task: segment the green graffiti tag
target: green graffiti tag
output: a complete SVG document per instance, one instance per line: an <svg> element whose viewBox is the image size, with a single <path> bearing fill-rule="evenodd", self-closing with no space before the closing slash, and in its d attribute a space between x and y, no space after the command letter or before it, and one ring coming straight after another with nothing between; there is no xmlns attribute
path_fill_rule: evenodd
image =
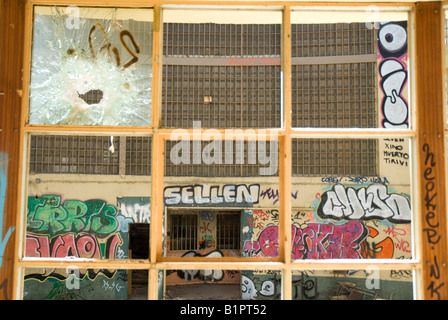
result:
<svg viewBox="0 0 448 320"><path fill-rule="evenodd" d="M97 199L91 199L86 201L74 200L65 200L63 203L60 195L50 194L39 197L28 197L27 227L27 231L39 234L50 234L54 235L66 232L82 232L93 233L99 237L104 237L114 232L118 229L119 223L117 219L117 209L112 205L106 203L105 201Z"/></svg>

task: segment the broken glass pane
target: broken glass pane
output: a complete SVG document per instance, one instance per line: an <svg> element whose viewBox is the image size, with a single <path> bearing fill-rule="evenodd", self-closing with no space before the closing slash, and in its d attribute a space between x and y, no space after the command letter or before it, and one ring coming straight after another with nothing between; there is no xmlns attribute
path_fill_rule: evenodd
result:
<svg viewBox="0 0 448 320"><path fill-rule="evenodd" d="M36 6L34 13L34 21L31 72L29 118L29 124L78 125L122 125L143 126L151 124L152 41L153 20L152 9L103 8L84 8L75 6L61 7L52 7Z"/></svg>

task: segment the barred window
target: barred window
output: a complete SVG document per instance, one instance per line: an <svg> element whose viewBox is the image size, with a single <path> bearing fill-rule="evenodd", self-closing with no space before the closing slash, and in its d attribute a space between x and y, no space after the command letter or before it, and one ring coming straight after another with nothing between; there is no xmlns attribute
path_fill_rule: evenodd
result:
<svg viewBox="0 0 448 320"><path fill-rule="evenodd" d="M240 244L241 240L241 213L232 211L230 212L219 212L217 215L217 230L216 239L217 249L224 249L239 250L241 246Z"/></svg>
<svg viewBox="0 0 448 320"><path fill-rule="evenodd" d="M197 233L198 225L198 216L195 214L173 214L169 216L170 218L170 241L169 245L170 251L179 251L198 250L198 237Z"/></svg>

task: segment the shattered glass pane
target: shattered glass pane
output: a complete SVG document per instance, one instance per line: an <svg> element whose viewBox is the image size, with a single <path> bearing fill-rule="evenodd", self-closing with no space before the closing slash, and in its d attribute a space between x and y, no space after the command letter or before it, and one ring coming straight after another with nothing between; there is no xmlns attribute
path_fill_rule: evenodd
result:
<svg viewBox="0 0 448 320"><path fill-rule="evenodd" d="M76 125L104 125L147 126L151 124L152 46L153 14L151 9L105 8L86 8L74 6L62 7L35 6L34 11L34 22L31 69L29 119L29 124Z"/></svg>

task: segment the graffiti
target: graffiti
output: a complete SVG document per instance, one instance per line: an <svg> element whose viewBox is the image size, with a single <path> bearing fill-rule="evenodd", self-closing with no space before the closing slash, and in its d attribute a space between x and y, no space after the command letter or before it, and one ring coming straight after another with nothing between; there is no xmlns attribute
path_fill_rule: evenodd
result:
<svg viewBox="0 0 448 320"><path fill-rule="evenodd" d="M360 251L360 243L364 240L367 235L367 230L361 222L357 221L350 221L342 225L311 223L302 228L292 224L292 259L343 259L341 258L354 259L361 258ZM257 240L249 240L245 241L242 254L246 257L260 255L268 257L277 257L279 247L278 230L278 226L274 225L270 225L261 231Z"/></svg>
<svg viewBox="0 0 448 320"><path fill-rule="evenodd" d="M241 185L230 185L218 186L200 185L178 186L172 186L164 188L164 197L166 205L179 205L179 204L192 206L224 204L256 204L259 200L260 185L256 184L247 185L243 184Z"/></svg>
<svg viewBox="0 0 448 320"><path fill-rule="evenodd" d="M206 233L212 233L212 230L210 228L210 222L206 222L204 221L202 226L199 227L200 232L205 234Z"/></svg>
<svg viewBox="0 0 448 320"><path fill-rule="evenodd" d="M261 289L257 290L253 280L248 277L244 275L242 275L242 286L241 284L242 292L242 299L245 300L253 300L257 298L259 293L260 295L270 297L268 296L273 296L275 292L275 288L274 283L272 280L268 280L264 281L261 285Z"/></svg>
<svg viewBox="0 0 448 320"><path fill-rule="evenodd" d="M101 23L95 23L91 28L89 32L88 38L89 48L92 58L96 58L96 52L92 40L92 36L96 30L100 30L103 36L104 40L104 45L100 47L97 51L99 53L106 49L108 53L109 59L111 56L110 52L112 49L117 67L121 65L121 61L118 49L109 42L107 33L105 29ZM122 45L132 58L127 62L123 64L123 69L127 68L138 61L137 53L138 54L140 53L140 49L135 40L132 34L127 30L122 30L119 35L120 41ZM134 48L134 51L130 49L128 45L125 40L126 36L131 42ZM75 50L68 52L72 54L75 52Z"/></svg>
<svg viewBox="0 0 448 320"><path fill-rule="evenodd" d="M28 232L40 234L50 233L54 235L59 233L70 232L78 232L93 233L99 236L105 236L117 230L118 229L117 210L113 205L106 204L106 201L94 199L85 201L73 200L66 200L61 204L62 196L53 194L49 194L39 197L28 197L27 228Z"/></svg>
<svg viewBox="0 0 448 320"><path fill-rule="evenodd" d="M126 287L115 282L110 283L110 282L103 279L103 283L102 287L104 290L105 291L111 290L114 291L119 292Z"/></svg>
<svg viewBox="0 0 448 320"><path fill-rule="evenodd" d="M4 210L5 204L7 183L8 165L8 160L6 154L0 151L0 268L2 267L3 257L8 241L12 234L15 228L13 227L9 227L5 235L3 237L3 230Z"/></svg>
<svg viewBox="0 0 448 320"><path fill-rule="evenodd" d="M60 282L54 282L53 287L50 292L46 295L44 299L47 300L84 300L84 298L80 295L78 290L72 290L68 289L66 285L64 283ZM24 296L28 294L27 292Z"/></svg>
<svg viewBox="0 0 448 320"><path fill-rule="evenodd" d="M368 177L360 176L352 177L354 176L350 176L346 177L322 177L320 182L335 184L344 182L349 183L361 184L380 183L385 183L383 184L389 183L388 179L385 177Z"/></svg>
<svg viewBox="0 0 448 320"><path fill-rule="evenodd" d="M39 76L40 71L34 72L30 85L30 123L51 124L107 125L146 125L151 122L147 98L143 93L150 91L149 85L140 82L147 77L147 65L140 61L150 59L146 51L149 40L130 30L124 30L122 25L114 17L120 9L107 9L104 16L92 13L91 8L82 8L76 9L75 19L69 18L57 7L52 7L50 16L38 9L35 14L35 26L41 31L38 43L33 49L33 70L45 70L45 80ZM77 20L82 22L77 29L71 21L70 28L65 28L67 21ZM76 13L86 18L79 20ZM51 65L43 60L52 61ZM148 22L144 22L147 28Z"/></svg>
<svg viewBox="0 0 448 320"><path fill-rule="evenodd" d="M411 210L409 201L405 196L397 194L390 194L386 185L375 183L367 187L361 187L357 190L351 187L345 187L340 184L333 185L333 189L322 194L320 203L317 210L317 214L322 218L343 219L357 220L362 219L386 219L394 223L409 223L411 220Z"/></svg>
<svg viewBox="0 0 448 320"><path fill-rule="evenodd" d="M178 270L177 273L180 278L186 281L195 279L199 279L203 281L221 281L224 277L224 271L219 269L217 270ZM217 258L221 258L224 256L222 252L218 250L215 250L203 255L194 251L189 251L182 255L182 257L194 257Z"/></svg>
<svg viewBox="0 0 448 320"><path fill-rule="evenodd" d="M278 289L281 287L281 278L277 280L277 274L273 273L273 279L262 280L254 276L252 280L249 276L243 274L241 283L242 297L243 300L254 300L258 298L268 298L279 299L281 296ZM303 272L301 278L292 281L292 284L295 290L294 300L299 297L299 287L303 298L308 299L317 299L318 295L316 282L317 280L306 279ZM260 290L256 289L260 286Z"/></svg>
<svg viewBox="0 0 448 320"><path fill-rule="evenodd" d="M382 110L384 118L382 124L384 128L390 128L395 127L404 128L408 128L408 105L402 94L402 92L407 80L407 68L405 64L407 51L407 22L389 22L381 25L378 32L378 47L381 61L379 65L380 83L384 97L382 101Z"/></svg>
<svg viewBox="0 0 448 320"><path fill-rule="evenodd" d="M279 213L277 209L267 210L258 209L254 209L253 211L251 224L253 228L258 229L263 228L266 224L266 222L275 222L279 221Z"/></svg>
<svg viewBox="0 0 448 320"><path fill-rule="evenodd" d="M212 222L214 219L214 214L210 211L201 211L200 214L200 219L203 220Z"/></svg>
<svg viewBox="0 0 448 320"><path fill-rule="evenodd" d="M121 215L122 215L126 218L131 218L133 223L150 223L151 208L150 205L150 197L124 197L117 199L120 210Z"/></svg>
<svg viewBox="0 0 448 320"><path fill-rule="evenodd" d="M51 194L39 196L28 196L27 228L25 253L27 257L38 258L64 258L68 257L82 259L114 259L118 257L124 257L124 253L121 247L125 243L119 231L119 225L118 212L116 208L102 200L92 199L86 201L74 200L67 200L63 201L61 195ZM24 279L32 279L43 281L50 277L64 282L69 275L56 269L45 268L43 273L31 273L26 275ZM78 275L80 279L86 277L93 280L101 273L109 278L113 278L117 270L111 271L106 269L94 270L89 269Z"/></svg>
<svg viewBox="0 0 448 320"><path fill-rule="evenodd" d="M293 241L292 254L294 259L336 259L340 258L353 259L361 258L359 251L361 241L363 241L367 234L365 227L360 221L350 221L342 225L310 223L304 228L299 228L293 225L292 236Z"/></svg>
<svg viewBox="0 0 448 320"><path fill-rule="evenodd" d="M278 210L270 210L254 209L253 212L254 219L257 219L265 221L273 219L278 220Z"/></svg>
<svg viewBox="0 0 448 320"><path fill-rule="evenodd" d="M266 198L270 200L274 200L272 204L276 204L279 200L279 191L278 189L274 189L270 187L265 190L261 191L260 196L261 199L265 199ZM297 191L294 193L291 192L291 196L293 199L297 199L298 191Z"/></svg>
<svg viewBox="0 0 448 320"><path fill-rule="evenodd" d="M391 278L396 279L400 279L404 278L411 279L413 276L413 271L411 270L391 270L390 273Z"/></svg>
<svg viewBox="0 0 448 320"><path fill-rule="evenodd" d="M67 274L65 268L59 270L59 269L44 268L42 273L38 273L36 272L25 275L24 278L26 280L33 279L43 281L49 278L54 278L61 281L67 280L71 276L73 276L73 273ZM80 268L79 271L76 275L79 279L87 279L94 280L101 274L110 279L112 279L116 274L118 270L98 269L87 269L83 272Z"/></svg>
<svg viewBox="0 0 448 320"><path fill-rule="evenodd" d="M394 244L393 239L389 237L384 237L386 238L376 241L379 236L379 231L374 228L369 226L368 229L368 236L365 241L361 243L361 249L360 253L363 258L380 259L389 259L393 258L394 252Z"/></svg>
<svg viewBox="0 0 448 320"><path fill-rule="evenodd" d="M434 154L431 150L429 144L425 143L422 148L424 155L424 164L426 168L423 173L423 180L425 193L422 199L424 199L424 210L423 214L425 223L423 230L426 242L431 245L431 249L434 249L435 245L438 245L441 238L438 229L440 225L437 219L437 206L436 202L437 196L437 191L434 190L436 185L435 181L437 177L435 176L433 171L436 167L436 163L434 159ZM430 273L429 278L430 282L426 290L429 290L431 298L440 299L439 289L446 284L440 280L440 270L438 258L436 254L434 254L431 262L428 262Z"/></svg>
<svg viewBox="0 0 448 320"><path fill-rule="evenodd" d="M385 149L383 152L383 158L386 164L397 164L403 166L408 166L409 154L402 149L404 149L403 144L405 142L404 139L384 139L385 145Z"/></svg>
<svg viewBox="0 0 448 320"><path fill-rule="evenodd" d="M388 228L383 232L387 235L391 235L392 237L395 241L395 247L399 250L409 253L411 252L410 248L411 248L410 242L404 239L400 237L402 237L406 236L407 232L407 230L393 226L388 226Z"/></svg>
<svg viewBox="0 0 448 320"><path fill-rule="evenodd" d="M27 234L26 239L26 257L41 257L62 258L69 257L91 259L103 259L114 258L117 254L118 246L124 244L119 233L111 236L104 241L100 243L95 235L83 234L79 234L76 236L72 232L64 235L59 235L50 239L50 235L39 235Z"/></svg>
<svg viewBox="0 0 448 320"><path fill-rule="evenodd" d="M212 235L204 235L200 238L199 243L199 245L200 249L204 249L211 248L215 246L215 242Z"/></svg>

